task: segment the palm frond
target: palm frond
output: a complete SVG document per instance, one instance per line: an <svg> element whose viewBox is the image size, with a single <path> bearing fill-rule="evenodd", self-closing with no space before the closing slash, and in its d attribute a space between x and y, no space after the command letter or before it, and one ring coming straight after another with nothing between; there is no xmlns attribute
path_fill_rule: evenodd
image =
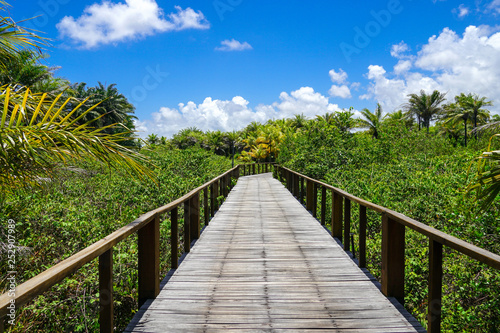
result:
<svg viewBox="0 0 500 333"><path fill-rule="evenodd" d="M155 180L154 174L148 166L148 161L146 157L121 145L120 142L126 139L130 131L126 130L122 133L110 135L104 132L105 128L93 128L93 120L78 126L74 114L81 105L69 111L64 108L71 98L66 99L60 104L53 101L49 105L45 103L46 93L35 97L28 88L23 89L21 93L13 91L8 87L1 93L0 107L2 111L0 125L0 181L2 188L9 185L20 186L28 184L35 184L37 179L42 176L50 175L53 169L60 164L66 165L77 160L88 158L102 162L111 167L123 169L131 175L142 179L149 178ZM55 100L62 98L60 93ZM38 102L33 105L33 101Z"/></svg>

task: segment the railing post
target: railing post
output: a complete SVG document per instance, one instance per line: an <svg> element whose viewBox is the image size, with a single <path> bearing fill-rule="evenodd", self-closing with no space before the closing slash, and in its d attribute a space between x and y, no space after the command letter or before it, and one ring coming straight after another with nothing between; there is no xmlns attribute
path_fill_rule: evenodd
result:
<svg viewBox="0 0 500 333"><path fill-rule="evenodd" d="M267 174L268 170L268 165L266 162L265 167L265 171Z"/></svg>
<svg viewBox="0 0 500 333"><path fill-rule="evenodd" d="M404 258L405 246L405 226L393 220L384 213L382 215L382 267L381 272L382 292L388 297L395 297L404 306L404 280L405 262Z"/></svg>
<svg viewBox="0 0 500 333"><path fill-rule="evenodd" d="M159 216L157 213L153 220L152 220L138 231L138 302L139 308L149 299L153 299L158 295L160 282L159 277L159 247L160 239Z"/></svg>
<svg viewBox="0 0 500 333"><path fill-rule="evenodd" d="M256 173L256 164L254 164L256 163L252 164L252 174L255 175Z"/></svg>
<svg viewBox="0 0 500 333"><path fill-rule="evenodd" d="M323 186L321 188L321 225L325 225L326 219L326 188L327 187Z"/></svg>
<svg viewBox="0 0 500 333"><path fill-rule="evenodd" d="M350 229L351 215L351 200L347 198L344 198L344 235L343 240L344 250L346 251L350 251L350 233L351 227Z"/></svg>
<svg viewBox="0 0 500 333"><path fill-rule="evenodd" d="M298 200L299 196L299 185L300 179L299 175L295 174L294 177L294 195Z"/></svg>
<svg viewBox="0 0 500 333"><path fill-rule="evenodd" d="M190 245L191 241L190 237L191 235L190 228L191 224L190 217L191 217L190 212L190 199L189 199L184 202L184 252L189 254L190 250Z"/></svg>
<svg viewBox="0 0 500 333"><path fill-rule="evenodd" d="M365 206L359 205L359 267L364 268L366 267L366 243L367 223L367 211Z"/></svg>
<svg viewBox="0 0 500 333"><path fill-rule="evenodd" d="M439 333L441 329L441 311L442 289L442 279L443 275L442 262L442 254L443 246L442 244L431 239L429 239L429 266L428 309L428 333Z"/></svg>
<svg viewBox="0 0 500 333"><path fill-rule="evenodd" d="M300 198L299 200L301 204L304 204L304 200L305 184L305 179L302 177L300 177L300 195L299 193Z"/></svg>
<svg viewBox="0 0 500 333"><path fill-rule="evenodd" d="M342 232L343 226L342 217L343 197L339 194L333 191L332 192L332 236L339 239L342 243Z"/></svg>
<svg viewBox="0 0 500 333"><path fill-rule="evenodd" d="M113 320L114 316L113 309L113 250L112 248L99 256L99 295L100 303L99 324L101 333L112 333L114 327Z"/></svg>
<svg viewBox="0 0 500 333"><path fill-rule="evenodd" d="M204 223L205 227L209 224L210 214L209 199L208 195L209 187L207 186L204 190L204 200L203 204L204 210Z"/></svg>
<svg viewBox="0 0 500 333"><path fill-rule="evenodd" d="M178 232L178 208L177 206L171 210L171 236L170 240L171 246L171 268L173 269L177 269L178 267L178 245L179 241Z"/></svg>
<svg viewBox="0 0 500 333"><path fill-rule="evenodd" d="M199 239L200 235L200 207L199 192L195 194L189 199L190 203L190 229L191 235L190 237L191 241L195 239Z"/></svg>
<svg viewBox="0 0 500 333"><path fill-rule="evenodd" d="M310 212L312 213L313 211L314 200L313 199L314 189L314 185L312 181L308 180L306 182L306 209Z"/></svg>
<svg viewBox="0 0 500 333"><path fill-rule="evenodd" d="M212 216L218 211L218 195L219 197L218 191L219 187L218 182L218 180L213 183L213 189L212 198L213 196L212 203L213 207L212 212L213 215Z"/></svg>
<svg viewBox="0 0 500 333"><path fill-rule="evenodd" d="M313 183L313 204L312 214L315 219L317 216L317 201L318 191L318 187L317 183Z"/></svg>
<svg viewBox="0 0 500 333"><path fill-rule="evenodd" d="M223 197L224 197L224 177L221 177L219 180L219 189L218 194Z"/></svg>

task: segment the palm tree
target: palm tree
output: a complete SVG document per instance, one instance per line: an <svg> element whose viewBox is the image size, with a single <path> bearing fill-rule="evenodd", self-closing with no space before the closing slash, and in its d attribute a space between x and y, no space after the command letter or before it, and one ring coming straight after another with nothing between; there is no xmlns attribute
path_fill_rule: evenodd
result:
<svg viewBox="0 0 500 333"><path fill-rule="evenodd" d="M459 102L461 106L465 109L472 111L473 118L473 122L474 130L477 128L478 120L481 120L481 112L484 116L484 113L489 113L489 111L485 109L481 109L484 107L493 105L491 101L488 101L486 97L480 97L475 94L470 94L466 95L462 93L459 97ZM475 132L476 137L478 132Z"/></svg>
<svg viewBox="0 0 500 333"><path fill-rule="evenodd" d="M16 55L11 57L5 61L5 67L0 67L0 81L3 84L9 84L12 86L28 86L32 92L41 92L56 93L60 92L69 86L69 81L61 78L54 77L54 72L58 67L49 67L41 63L41 60L47 58L47 55L36 52L32 50L27 49L21 51Z"/></svg>
<svg viewBox="0 0 500 333"><path fill-rule="evenodd" d="M352 129L356 127L356 125L357 121L353 118L354 114L352 111L352 107L348 109L350 110L337 111L335 112L332 121L330 122L342 132L346 133L350 131Z"/></svg>
<svg viewBox="0 0 500 333"><path fill-rule="evenodd" d="M89 158L100 161L112 167L123 168L131 174L137 175L141 178L147 177L154 179L153 173L142 163L148 161L145 157L121 145L121 141L127 138L126 134L117 134L111 135L104 132L105 128L94 128L91 122L83 124L78 124L79 119L76 114L83 103L77 106L67 114L62 113L63 107L70 99L61 102L62 106L58 106L58 101L62 96L61 92L48 107L45 101L47 94L33 94L28 87L20 90L13 90L9 87L3 86L1 92L0 106L1 110L0 131L0 184L2 189L30 185L38 185L37 179L43 175L51 174L52 170L61 164L66 165L77 159ZM31 114L27 112L28 104L35 101L37 106Z"/></svg>
<svg viewBox="0 0 500 333"><path fill-rule="evenodd" d="M324 114L326 115L319 115L315 116L318 118L316 120L321 123L327 124L327 125L332 123L334 119L334 113L330 113L328 112Z"/></svg>
<svg viewBox="0 0 500 333"><path fill-rule="evenodd" d="M147 136L146 141L148 145L158 145L156 144L160 143L160 139L157 134L152 133Z"/></svg>
<svg viewBox="0 0 500 333"><path fill-rule="evenodd" d="M443 107L444 113L442 117L445 125L452 125L462 121L464 126L465 146L467 146L467 123L474 119L477 124L478 119L481 122L486 121L489 117L489 113L487 110L479 109L475 111L471 108L469 103L471 96L467 96L462 93L461 95L455 97L455 103L448 104Z"/></svg>
<svg viewBox="0 0 500 333"><path fill-rule="evenodd" d="M291 119L290 126L296 129L299 129L305 127L308 121L307 117L303 114L297 114L294 116L295 117Z"/></svg>
<svg viewBox="0 0 500 333"><path fill-rule="evenodd" d="M373 113L365 107L361 112L362 116L366 119L359 119L359 127L368 129L370 134L376 139L379 137L379 133L381 124L382 116L382 108L378 102L374 113Z"/></svg>
<svg viewBox="0 0 500 333"><path fill-rule="evenodd" d="M84 100L88 100L81 109L80 113L85 113L85 117L81 119L81 123L87 122L98 118L94 125L98 127L107 127L106 132L110 134L126 131L133 128L127 128L126 124L133 125L130 119L137 119L133 114L136 107L129 103L125 96L118 91L115 84L105 85L98 81L98 86L87 88L86 83L76 83L72 85L71 94L75 99L72 105L77 104ZM90 107L97 104L99 106L92 108L91 112L86 112Z"/></svg>
<svg viewBox="0 0 500 333"><path fill-rule="evenodd" d="M429 95L426 94L424 90L420 90L420 94L408 94L409 99L408 103L404 106L407 111L411 114L416 116L419 124L419 129L421 129L421 124L427 128L427 133L429 133L430 122L439 114L442 112L442 108L440 105L445 99L445 93L440 93L439 91L435 90Z"/></svg>

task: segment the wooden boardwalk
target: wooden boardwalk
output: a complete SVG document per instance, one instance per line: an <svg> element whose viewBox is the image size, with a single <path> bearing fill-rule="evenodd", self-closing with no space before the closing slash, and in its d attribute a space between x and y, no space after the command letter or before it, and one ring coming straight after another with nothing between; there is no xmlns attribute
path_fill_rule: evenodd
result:
<svg viewBox="0 0 500 333"><path fill-rule="evenodd" d="M374 283L349 257L329 234L282 185L269 174L240 177L237 184L185 259L155 300L147 302L136 315L125 332L304 332L420 332L424 331L413 318L402 310L398 310L379 290Z"/></svg>

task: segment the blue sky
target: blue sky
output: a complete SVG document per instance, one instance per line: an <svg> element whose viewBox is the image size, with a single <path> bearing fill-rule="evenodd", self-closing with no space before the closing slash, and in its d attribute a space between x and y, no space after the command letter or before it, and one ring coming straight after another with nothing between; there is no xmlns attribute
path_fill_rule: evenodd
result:
<svg viewBox="0 0 500 333"><path fill-rule="evenodd" d="M102 1L98 0L11 0L10 15L17 20L36 17L24 25L44 32L52 41L52 47L47 50L49 65L60 66L57 74L74 82L85 82L91 86L100 81L107 84L116 83L118 89L136 106L137 126L144 136L151 133L169 136L184 127L195 126L204 130L226 130L240 129L250 122L291 116L300 112L309 117L351 107L357 110L364 108L373 109L379 101L386 113L400 108L407 94L437 89L448 93L449 100L460 92L471 92L486 96L494 102L493 113L500 112L500 0L453 1L418 0L358 1L306 1L214 0L207 1L125 0Z"/></svg>

